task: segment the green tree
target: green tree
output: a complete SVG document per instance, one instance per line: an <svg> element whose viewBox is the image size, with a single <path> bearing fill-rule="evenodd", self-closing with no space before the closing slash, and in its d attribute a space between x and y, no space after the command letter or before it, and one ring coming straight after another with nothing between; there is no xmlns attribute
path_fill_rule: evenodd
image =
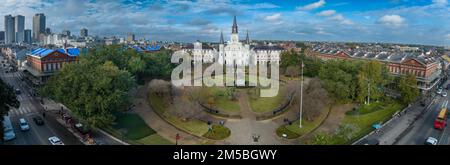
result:
<svg viewBox="0 0 450 165"><path fill-rule="evenodd" d="M144 54L143 57L142 57L146 65L143 71L144 72L139 73L140 75L141 73L142 77L152 78L156 78L169 79L171 75L172 70L176 67L176 64L172 64L171 61L171 57L172 51L170 50L161 50L161 51L153 53Z"/></svg>
<svg viewBox="0 0 450 165"><path fill-rule="evenodd" d="M376 100L380 99L383 95L382 88L386 83L384 79L383 80L383 76L382 72L385 71L383 68L384 67L380 62L371 60L373 61L365 62L364 61L364 65L362 65L361 69L358 74L358 102L363 103L367 102L367 98L370 97L370 99L371 100ZM370 91L370 96L369 96L369 89Z"/></svg>
<svg viewBox="0 0 450 165"><path fill-rule="evenodd" d="M347 102L352 101L356 98L357 94L357 74L361 67L361 63L356 61L331 60L327 60L322 66L319 72L319 79L323 80L325 89L339 102Z"/></svg>
<svg viewBox="0 0 450 165"><path fill-rule="evenodd" d="M42 89L43 94L61 102L69 108L73 114L84 121L90 126L95 127L101 127L112 123L114 119L111 111L116 110L125 109L129 102L127 92L134 86L134 80L129 72L125 70L121 70L110 61L100 64L94 61L90 61L82 57L79 62L67 65L57 74L50 78L46 85Z"/></svg>
<svg viewBox="0 0 450 165"><path fill-rule="evenodd" d="M291 49L291 50L286 51L282 53L281 54L281 59L282 59L280 63L280 68L286 69L289 66L299 66L301 63L301 59L299 53Z"/></svg>
<svg viewBox="0 0 450 165"><path fill-rule="evenodd" d="M17 99L13 89L12 87L8 85L0 79L0 129L0 135L2 136L1 140L3 140L3 135L4 131L3 126L3 116L7 115L10 109L10 108L14 107L15 108L19 108L20 104L20 103Z"/></svg>
<svg viewBox="0 0 450 165"><path fill-rule="evenodd" d="M401 100L404 104L408 104L416 100L416 98L420 95L419 90L417 87L417 81L415 76L411 74L406 74L408 75L399 77L398 86L398 90L400 91L401 95Z"/></svg>

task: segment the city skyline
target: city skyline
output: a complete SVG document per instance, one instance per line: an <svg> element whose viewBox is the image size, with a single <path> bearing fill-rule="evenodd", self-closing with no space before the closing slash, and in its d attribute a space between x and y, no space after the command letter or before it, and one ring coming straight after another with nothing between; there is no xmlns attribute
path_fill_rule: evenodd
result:
<svg viewBox="0 0 450 165"><path fill-rule="evenodd" d="M125 37L130 32L134 33L137 39L144 38L152 40L158 40L191 42L196 40L218 42L222 30L225 36L231 33L229 29L231 18L236 15L242 30L248 30L252 39L261 40L331 41L378 42L437 45L450 45L449 4L447 0L422 0L418 1L400 0L389 0L371 3L371 5L365 5L366 0L354 2L343 0L307 0L295 2L271 1L162 1L155 2L127 0L123 1L85 1L81 2L72 0L56 1L25 0L18 2L7 1L0 8L0 13L25 16L25 29L32 29L32 17L37 13L44 13L47 20L46 27L50 27L53 32L60 33L64 30L76 32L83 28L88 28L91 35L108 36L115 35ZM4 21L0 21L0 27L4 27Z"/></svg>

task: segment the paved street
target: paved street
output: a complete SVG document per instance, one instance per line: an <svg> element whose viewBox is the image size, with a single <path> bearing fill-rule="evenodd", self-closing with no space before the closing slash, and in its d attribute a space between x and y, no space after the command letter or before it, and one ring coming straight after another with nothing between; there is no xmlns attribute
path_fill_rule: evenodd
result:
<svg viewBox="0 0 450 165"><path fill-rule="evenodd" d="M43 118L45 124L41 126L36 125L33 121L32 118L36 116L42 116L42 107L36 99L32 97L30 89L27 84L19 79L19 72L5 73L5 69L2 67L0 67L0 76L2 80L11 85L16 89L20 89L21 93L17 97L21 104L19 108L10 110L9 114L11 118L16 135L16 139L6 142L3 144L12 145L45 145L50 144L47 139L52 136L56 136L60 138L65 144L82 144L81 142L62 126L53 119L49 117ZM28 122L30 126L30 130L25 132L21 132L18 122L19 118L25 118ZM4 57L0 57L1 60Z"/></svg>
<svg viewBox="0 0 450 165"><path fill-rule="evenodd" d="M430 102L424 106L420 105L418 102L408 107L405 113L395 118L390 122L383 126L378 133L373 133L367 136L365 139L358 142L359 145L364 144L366 140L373 139L379 140L381 145L391 145L395 144L400 145L423 145L427 137L433 137L439 140L439 145L450 145L450 130L447 126L443 131L441 130L434 129L433 124L438 114L441 109L443 104L448 100L450 100L450 96L444 97L440 95L436 95L436 97L430 98ZM444 92L448 92L448 90L444 90ZM450 103L447 107L447 109L450 105ZM446 85L449 81L445 83Z"/></svg>
<svg viewBox="0 0 450 165"><path fill-rule="evenodd" d="M433 124L438 114L441 109L442 104L446 101L450 100L450 96L445 97L437 96L439 97L435 103L431 107L425 111L419 119L412 125L412 129L401 138L396 144L405 145L417 145L424 144L425 140L429 137L433 137L439 140L438 145L450 145L450 129L448 129L448 126L443 130L434 129ZM448 90L443 90L446 91Z"/></svg>

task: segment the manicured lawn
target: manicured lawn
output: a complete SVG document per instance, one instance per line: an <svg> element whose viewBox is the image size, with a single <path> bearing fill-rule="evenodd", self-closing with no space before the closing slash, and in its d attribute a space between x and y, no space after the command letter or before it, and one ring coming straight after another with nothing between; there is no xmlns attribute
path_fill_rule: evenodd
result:
<svg viewBox="0 0 450 165"><path fill-rule="evenodd" d="M240 110L240 107L238 102L237 101L233 101L228 98L228 96L224 95L223 96L219 96L215 101L215 108L216 108L223 111L232 113L241 111ZM216 87L209 87L208 90L209 93L213 94L217 93L221 93L225 94L225 89ZM237 93L237 90L236 91Z"/></svg>
<svg viewBox="0 0 450 165"><path fill-rule="evenodd" d="M202 136L204 137L215 140L222 140L230 136L231 132L228 128L220 125L213 125L211 131L209 131L205 134Z"/></svg>
<svg viewBox="0 0 450 165"><path fill-rule="evenodd" d="M155 131L149 127L139 115L132 113L128 113L116 112L113 114L117 117L116 118L115 124L112 125L112 128L125 135L125 137L131 140L136 140L155 134Z"/></svg>
<svg viewBox="0 0 450 165"><path fill-rule="evenodd" d="M344 123L353 124L359 127L360 131L354 136L355 139L363 136L367 134L374 129L372 126L375 123L381 122L383 123L391 118L394 113L403 109L405 107L404 106L398 103L392 103L384 106L381 106L385 108L369 113L368 113L361 115L346 115L344 119Z"/></svg>
<svg viewBox="0 0 450 165"><path fill-rule="evenodd" d="M299 122L298 120L289 125L280 126L276 131L278 136L282 137L283 132L285 134L286 134L288 139L296 138L304 135L310 132L314 129L319 126L322 121L325 120L326 117L329 110L330 109L322 111L322 112L315 120L311 121L303 120L302 123L302 128L299 127Z"/></svg>
<svg viewBox="0 0 450 165"><path fill-rule="evenodd" d="M168 108L172 108L174 107L165 106L164 101L163 99L152 94L150 94L149 100L151 105L158 114L162 116L165 120L173 125L177 126L176 127L196 135L201 136L205 134L208 130L208 126L205 122L198 120L195 119L184 121L177 117L169 114L169 113L164 110Z"/></svg>
<svg viewBox="0 0 450 165"><path fill-rule="evenodd" d="M381 110L385 108L386 107L382 105L385 103L381 102L374 102L369 105L365 105L367 104L362 105L358 108L354 110L350 111L349 111L345 114L350 115L362 115L374 112L378 110Z"/></svg>
<svg viewBox="0 0 450 165"><path fill-rule="evenodd" d="M173 143L157 134L153 134L153 135L148 136L144 138L137 140L137 142L138 142L145 145L172 145Z"/></svg>
<svg viewBox="0 0 450 165"><path fill-rule="evenodd" d="M285 99L285 90L281 89L284 86L280 86L280 89L278 95L274 97L260 97L258 96L254 97L250 97L249 95L249 103L252 110L253 111L259 113L269 112L273 110L282 104ZM256 93L251 93L254 94L258 94ZM249 89L252 90L254 89Z"/></svg>

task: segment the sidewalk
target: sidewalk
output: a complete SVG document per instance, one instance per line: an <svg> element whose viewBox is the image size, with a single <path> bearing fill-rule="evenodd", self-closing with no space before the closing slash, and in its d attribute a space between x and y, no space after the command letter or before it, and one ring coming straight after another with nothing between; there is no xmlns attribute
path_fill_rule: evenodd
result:
<svg viewBox="0 0 450 165"><path fill-rule="evenodd" d="M418 102L406 108L405 109L403 114L399 116L395 115L392 119L387 122L377 131L373 131L365 137L354 143L354 144L359 145L363 145L365 140L373 139L377 139L380 143L380 145L394 145L404 133L406 133L410 127L416 120L417 118L424 110L429 108L435 100L437 98L433 98L431 102L425 107L421 106Z"/></svg>
<svg viewBox="0 0 450 165"><path fill-rule="evenodd" d="M41 102L41 105L45 110L47 112L59 123L63 126L75 136L81 142L86 145L92 145L92 141L90 142L88 141L83 137L73 128L68 124L61 118L60 114L58 114L61 109L62 106L64 110L64 111L69 110L64 105L60 103L56 103L56 102L50 99L44 98L43 101L43 105ZM102 144L113 145L126 145L128 144L112 136L101 130L98 131L94 131L91 133L92 137L93 140L97 142Z"/></svg>

